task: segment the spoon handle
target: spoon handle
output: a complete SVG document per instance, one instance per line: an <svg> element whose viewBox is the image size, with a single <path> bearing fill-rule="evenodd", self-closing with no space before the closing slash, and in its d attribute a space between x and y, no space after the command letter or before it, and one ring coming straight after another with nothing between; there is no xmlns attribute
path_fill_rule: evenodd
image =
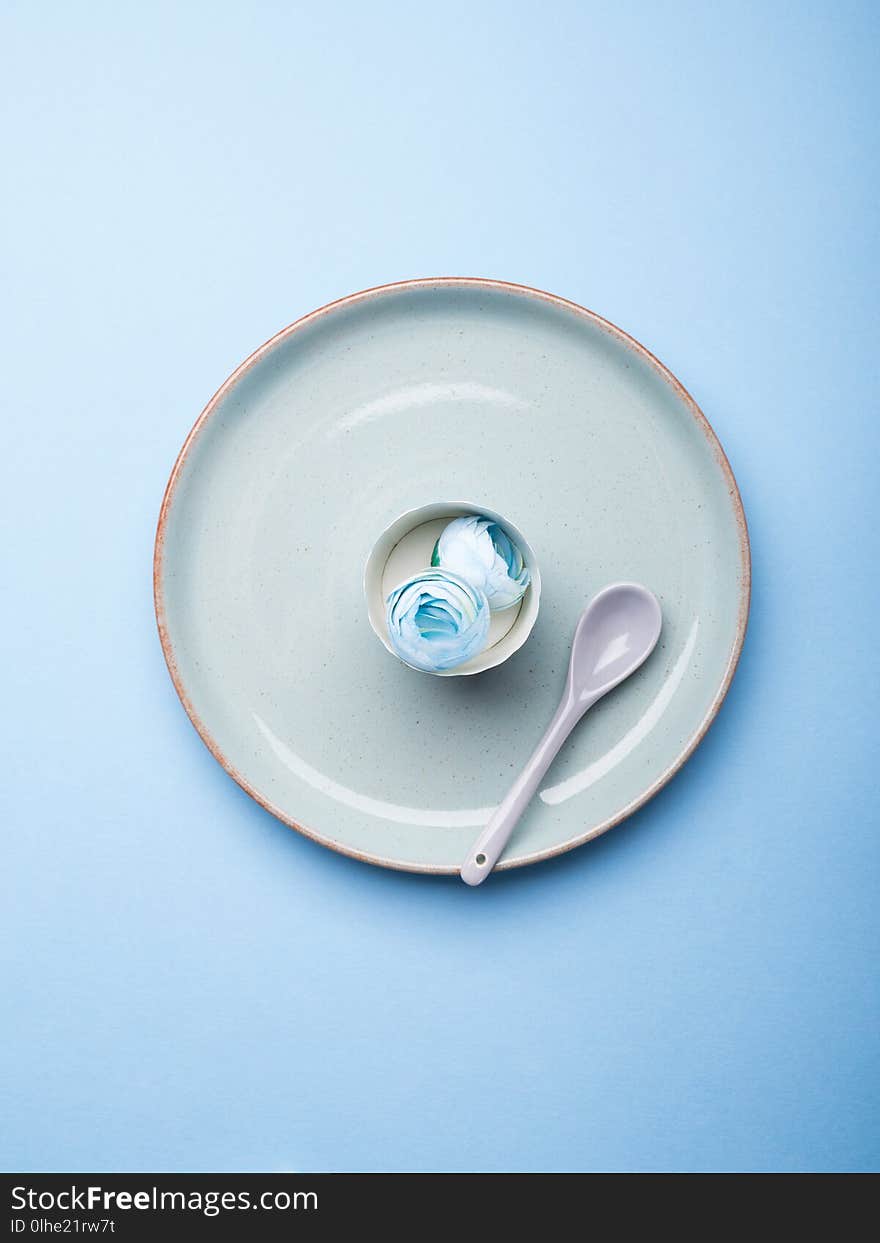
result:
<svg viewBox="0 0 880 1243"><path fill-rule="evenodd" d="M460 871L461 878L467 885L476 886L483 882L490 873L506 845L513 830L553 760L574 726L590 706L589 702L573 702L566 697L560 704L545 733L519 775L471 849Z"/></svg>

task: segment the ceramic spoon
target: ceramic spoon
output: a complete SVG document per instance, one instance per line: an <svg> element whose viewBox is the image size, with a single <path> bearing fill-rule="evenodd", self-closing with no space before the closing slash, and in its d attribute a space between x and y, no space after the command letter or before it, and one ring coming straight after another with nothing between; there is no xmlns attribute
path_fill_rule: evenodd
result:
<svg viewBox="0 0 880 1243"><path fill-rule="evenodd" d="M661 627L661 613L658 601L648 589L634 582L609 585L596 595L581 615L574 634L566 686L558 708L543 737L508 793L473 846L460 872L462 879L471 887L480 884L489 875L508 841L512 831L569 733L590 707L640 667L656 645Z"/></svg>

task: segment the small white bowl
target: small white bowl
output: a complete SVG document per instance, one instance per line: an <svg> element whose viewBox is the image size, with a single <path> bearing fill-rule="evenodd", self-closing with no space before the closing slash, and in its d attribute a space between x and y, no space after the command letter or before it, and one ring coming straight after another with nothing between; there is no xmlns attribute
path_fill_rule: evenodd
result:
<svg viewBox="0 0 880 1243"><path fill-rule="evenodd" d="M397 657L388 636L386 620L387 597L401 582L430 566L433 549L442 530L453 519L471 514L484 516L505 529L518 546L530 574L530 582L519 605L492 613L486 648L471 659L451 669L436 671L435 676L449 677L475 674L499 665L523 645L531 632L538 614L541 586L540 575L533 550L518 528L506 518L484 505L460 502L443 502L423 506L406 512L392 522L375 541L367 560L364 576L364 589L371 626L385 647Z"/></svg>

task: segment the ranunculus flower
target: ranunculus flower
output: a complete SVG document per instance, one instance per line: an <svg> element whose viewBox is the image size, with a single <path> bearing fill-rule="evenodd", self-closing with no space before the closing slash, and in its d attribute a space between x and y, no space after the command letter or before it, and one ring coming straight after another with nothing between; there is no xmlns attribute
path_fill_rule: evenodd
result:
<svg viewBox="0 0 880 1243"><path fill-rule="evenodd" d="M486 643L490 619L489 604L484 592L454 573L439 569L427 569L402 582L388 597L386 617L389 638L396 653L407 664L422 671L435 672L451 669L463 663L481 651Z"/></svg>
<svg viewBox="0 0 880 1243"><path fill-rule="evenodd" d="M502 610L511 607L520 601L529 584L530 575L520 550L503 528L493 521L477 514L454 519L442 532L435 546L431 565L451 571L485 594L492 610Z"/></svg>

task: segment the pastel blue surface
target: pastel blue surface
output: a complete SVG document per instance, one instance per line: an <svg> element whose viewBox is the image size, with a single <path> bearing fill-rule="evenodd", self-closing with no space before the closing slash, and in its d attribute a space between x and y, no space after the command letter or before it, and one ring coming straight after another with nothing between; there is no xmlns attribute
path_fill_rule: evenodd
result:
<svg viewBox="0 0 880 1243"><path fill-rule="evenodd" d="M878 826L874 795L877 669L877 72L878 8L872 4L735 2L718 4L172 5L7 5L0 34L5 190L0 206L4 444L0 498L4 520L2 875L3 1046L0 1164L6 1170L864 1170L878 1166ZM380 871L329 853L277 823L234 786L201 744L174 695L154 629L150 574L154 526L166 477L189 426L213 390L253 347L304 311L365 285L435 273L494 276L548 288L595 309L643 340L692 390L729 452L751 524L754 604L742 665L718 721L683 773L630 822L560 861L496 877L483 887Z"/></svg>

